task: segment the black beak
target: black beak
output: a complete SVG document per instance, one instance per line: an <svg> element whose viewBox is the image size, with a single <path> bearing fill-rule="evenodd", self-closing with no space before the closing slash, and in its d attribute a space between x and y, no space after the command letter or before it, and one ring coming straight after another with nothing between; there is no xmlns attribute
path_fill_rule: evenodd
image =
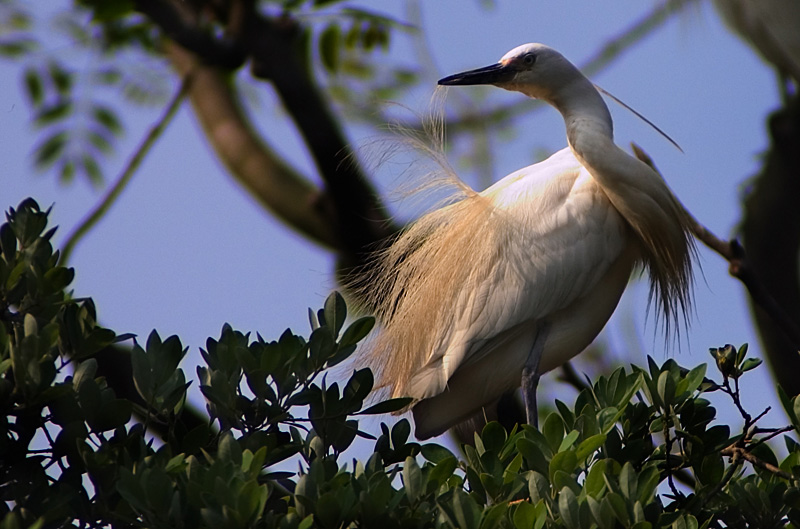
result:
<svg viewBox="0 0 800 529"><path fill-rule="evenodd" d="M497 63L486 67L471 70L456 74L443 78L438 81L438 85L477 85L496 84L509 81L513 78L515 71L511 68L501 63Z"/></svg>

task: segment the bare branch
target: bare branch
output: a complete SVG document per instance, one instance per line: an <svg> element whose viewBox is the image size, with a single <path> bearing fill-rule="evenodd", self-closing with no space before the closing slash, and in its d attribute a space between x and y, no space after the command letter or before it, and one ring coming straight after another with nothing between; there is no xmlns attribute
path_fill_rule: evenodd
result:
<svg viewBox="0 0 800 529"><path fill-rule="evenodd" d="M790 481L794 479L794 477L776 466L760 459L745 448L736 445L732 445L721 450L721 454L736 459L740 458L745 460L756 466L764 469L782 478Z"/></svg>
<svg viewBox="0 0 800 529"><path fill-rule="evenodd" d="M60 262L65 267L75 247L80 241L106 214L128 184L145 157L171 121L187 94L192 81L192 71L190 70L184 75L179 88L167 106L165 112L150 129L142 142L133 155L115 183L91 213L86 217L82 221L68 237L63 247Z"/></svg>

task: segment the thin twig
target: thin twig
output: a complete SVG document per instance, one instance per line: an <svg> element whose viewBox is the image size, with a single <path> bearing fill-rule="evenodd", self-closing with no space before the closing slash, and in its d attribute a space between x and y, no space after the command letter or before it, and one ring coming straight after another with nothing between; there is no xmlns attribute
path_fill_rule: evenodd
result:
<svg viewBox="0 0 800 529"><path fill-rule="evenodd" d="M755 466L762 468L786 480L794 480L794 476L782 470L776 466L760 459L754 455L745 448L736 445L732 445L722 450L721 453L724 456L728 456L734 458L740 458L746 460Z"/></svg>
<svg viewBox="0 0 800 529"><path fill-rule="evenodd" d="M750 445L751 449L770 440L775 437L782 434L793 430L795 428L792 426L787 426L780 428L769 429L753 428L753 435L769 432L769 435L754 441Z"/></svg>
<svg viewBox="0 0 800 529"><path fill-rule="evenodd" d="M183 78L179 88L167 106L165 112L151 128L133 155L115 183L95 208L77 227L69 236L62 249L60 265L65 266L79 241L105 216L127 185L145 157L150 151L157 140L171 121L188 93L193 75L190 71Z"/></svg>
<svg viewBox="0 0 800 529"><path fill-rule="evenodd" d="M581 71L588 77L592 77L603 70L617 59L620 55L634 46L671 18L676 13L693 3L698 3L697 0L670 0L659 4L644 16L611 40L607 41L595 55L580 65ZM499 106L490 111L478 113L468 113L457 119L447 121L448 134L454 135L465 130L471 130L477 126L483 128L488 123L502 123L517 118L523 113L544 108L546 104L536 100L524 99L515 103ZM402 124L407 128L415 128L415 124Z"/></svg>

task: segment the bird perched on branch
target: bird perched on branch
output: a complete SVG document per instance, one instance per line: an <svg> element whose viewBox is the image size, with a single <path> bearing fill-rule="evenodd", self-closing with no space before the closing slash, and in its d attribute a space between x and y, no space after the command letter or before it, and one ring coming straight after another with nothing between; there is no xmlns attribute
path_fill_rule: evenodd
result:
<svg viewBox="0 0 800 529"><path fill-rule="evenodd" d="M411 225L383 252L367 289L377 293L372 301L382 328L371 349L371 362L394 397L410 396L418 439L440 434L497 400L505 392L521 385L529 424L537 424L536 389L540 375L563 364L586 348L610 318L634 270L641 265L648 271L652 297L668 331L690 304L693 248L687 213L658 173L614 144L611 116L597 88L557 51L542 44L527 44L509 51L497 64L440 79L439 85L493 85L542 100L556 108L564 118L569 146L544 161L515 171L479 194L460 182L464 198L427 214Z"/></svg>

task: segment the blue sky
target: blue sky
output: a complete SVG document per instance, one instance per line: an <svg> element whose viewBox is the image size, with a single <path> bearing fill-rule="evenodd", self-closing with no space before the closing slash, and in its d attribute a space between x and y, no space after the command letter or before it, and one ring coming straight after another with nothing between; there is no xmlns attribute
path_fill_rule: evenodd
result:
<svg viewBox="0 0 800 529"><path fill-rule="evenodd" d="M225 323L275 339L287 326L302 334L307 330L307 307L319 308L334 285L330 255L299 238L265 212L231 179L210 152L189 109L183 108L113 211L76 250L71 264L76 268L75 294L94 297L103 324L121 333L132 332L144 337L154 327L164 336L176 333L191 350L185 369L193 376L199 347ZM764 118L780 104L774 74L752 51L724 28L707 0L687 9L631 50L593 80L648 117L680 143L686 154L682 154L628 112L610 103L620 146L635 140L651 154L673 190L695 216L720 236L730 236L740 216L739 198L743 182L758 170L758 155L768 146ZM542 42L556 48L576 64L583 64L597 49L652 9L655 3L632 0L609 2L498 0L496 7L484 10L478 1L439 0L422 3L423 27L437 70L403 103L415 112L425 113L438 77L495 62L509 49L526 42ZM5 162L0 178L0 196L4 209L31 195L45 206L54 204L51 223L61 225L57 245L102 194L81 180L68 187L57 183L54 174L36 174L32 169L31 148L37 136L32 127L16 64L0 63L0 156ZM709 361L708 347L750 342L753 355L761 356L741 285L728 276L726 262L702 248L695 289L695 319L675 359L685 366ZM533 161L535 149L554 151L566 145L563 124L555 111L547 109L517 121L510 141L494 139L496 179ZM624 356L627 329L632 325L658 361L668 357L660 334L645 317L647 287L642 282L632 284L604 335L622 360L643 363L645 358ZM260 86L260 103L251 113L256 125L289 161L311 176L314 169L297 135L266 86ZM127 106L122 110L126 131L117 154L105 167L108 179L114 178L161 109ZM785 423L766 366L748 377L743 391L753 413L774 405L766 425ZM413 63L409 39L399 36L386 60ZM401 2L349 2L404 18ZM522 95L497 90L486 92L485 105L518 100ZM347 131L355 146L369 142L377 132L354 126ZM378 185L385 191L398 185L397 176L379 172ZM68 42L46 43L44 53L70 54ZM49 11L66 2L35 1L36 8ZM403 219L409 216L400 202L394 212ZM464 174L465 179L474 184L474 175ZM736 416L724 415L738 425Z"/></svg>

